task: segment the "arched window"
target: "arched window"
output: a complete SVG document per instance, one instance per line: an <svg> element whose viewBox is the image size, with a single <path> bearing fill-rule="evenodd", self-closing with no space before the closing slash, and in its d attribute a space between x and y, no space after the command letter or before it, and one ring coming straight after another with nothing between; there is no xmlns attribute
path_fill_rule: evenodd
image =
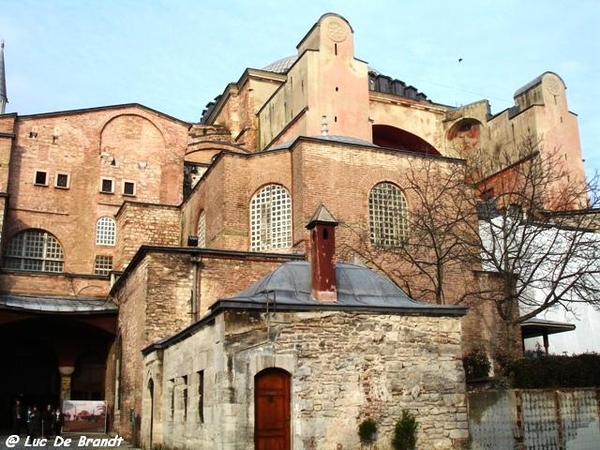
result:
<svg viewBox="0 0 600 450"><path fill-rule="evenodd" d="M205 247L206 245L206 214L203 210L200 214L198 221L197 234L198 242L198 246L201 247Z"/></svg>
<svg viewBox="0 0 600 450"><path fill-rule="evenodd" d="M63 272L64 266L64 254L60 244L56 238L51 234L43 230L37 229L31 229L22 232L13 237L8 244L5 255L4 264L6 268L31 271L50 272Z"/></svg>
<svg viewBox="0 0 600 450"><path fill-rule="evenodd" d="M103 245L114 246L116 241L116 224L115 220L109 217L101 217L96 224L96 245Z"/></svg>
<svg viewBox="0 0 600 450"><path fill-rule="evenodd" d="M402 246L408 241L408 217L406 200L402 192L398 186L388 182L383 182L374 186L369 195L369 208L370 236L371 244L378 246L390 248Z"/></svg>
<svg viewBox="0 0 600 450"><path fill-rule="evenodd" d="M266 186L256 193L253 197L250 204L250 251L263 251L282 248L288 248L292 246L291 196L283 186L276 184L271 184Z"/></svg>

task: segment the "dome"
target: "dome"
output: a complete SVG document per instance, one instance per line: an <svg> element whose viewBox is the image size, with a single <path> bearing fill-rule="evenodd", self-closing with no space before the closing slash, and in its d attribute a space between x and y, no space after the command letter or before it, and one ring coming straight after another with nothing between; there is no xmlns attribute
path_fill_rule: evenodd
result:
<svg viewBox="0 0 600 450"><path fill-rule="evenodd" d="M297 54L292 56L289 56L278 60L262 68L262 70L271 72L280 73L286 73L290 68L294 64L298 58Z"/></svg>
<svg viewBox="0 0 600 450"><path fill-rule="evenodd" d="M289 56L278 60L262 68L261 70L277 73L286 73L297 60L298 56L294 54L293 56ZM368 71L377 75L381 73L368 65Z"/></svg>

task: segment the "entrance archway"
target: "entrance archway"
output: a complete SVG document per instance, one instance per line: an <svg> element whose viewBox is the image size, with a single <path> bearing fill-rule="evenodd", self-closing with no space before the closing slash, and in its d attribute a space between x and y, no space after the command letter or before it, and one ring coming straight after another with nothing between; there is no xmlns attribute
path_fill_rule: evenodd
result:
<svg viewBox="0 0 600 450"><path fill-rule="evenodd" d="M8 430L11 426L11 410L16 397L21 397L25 405L37 404L42 409L49 404L55 407L60 404L65 382L58 367L73 366L79 369L79 380L76 374L73 387L71 384L72 378L67 379L69 398L74 399L82 395L87 399L104 399L104 377L108 349L114 338L109 332L84 323L72 317L60 317L49 315L14 320L0 325L0 341L2 345L1 357L3 362L0 372L0 430Z"/></svg>
<svg viewBox="0 0 600 450"><path fill-rule="evenodd" d="M255 377L255 450L290 450L291 446L290 439L290 374L282 369L270 368L258 373Z"/></svg>
<svg viewBox="0 0 600 450"><path fill-rule="evenodd" d="M11 426L11 410L16 398L20 398L23 404L28 406L36 404L39 409L44 409L46 404L58 405L60 393L60 378L58 370L58 361L53 350L43 341L34 337L25 336L12 330L7 333L0 331L0 340L3 344L2 358L3 366L0 377L0 430L8 430Z"/></svg>

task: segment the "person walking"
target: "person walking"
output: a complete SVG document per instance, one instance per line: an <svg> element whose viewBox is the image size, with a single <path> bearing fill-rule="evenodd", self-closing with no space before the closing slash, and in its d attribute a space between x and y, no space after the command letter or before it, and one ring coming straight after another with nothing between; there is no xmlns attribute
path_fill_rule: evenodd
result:
<svg viewBox="0 0 600 450"><path fill-rule="evenodd" d="M41 413L37 406L38 405L34 405L31 411L29 418L29 435L33 438L39 438L41 431Z"/></svg>
<svg viewBox="0 0 600 450"><path fill-rule="evenodd" d="M53 421L52 420L53 428L53 432L55 436L60 436L61 434L64 423L64 416L60 409L61 408L56 408L53 413L52 417Z"/></svg>
<svg viewBox="0 0 600 450"><path fill-rule="evenodd" d="M13 433L16 435L20 435L23 430L25 424L26 414L25 408L20 399L16 398L12 411L13 429Z"/></svg>
<svg viewBox="0 0 600 450"><path fill-rule="evenodd" d="M42 437L47 438L51 437L53 434L53 411L52 407L49 403L46 408L43 412L41 416L41 429Z"/></svg>

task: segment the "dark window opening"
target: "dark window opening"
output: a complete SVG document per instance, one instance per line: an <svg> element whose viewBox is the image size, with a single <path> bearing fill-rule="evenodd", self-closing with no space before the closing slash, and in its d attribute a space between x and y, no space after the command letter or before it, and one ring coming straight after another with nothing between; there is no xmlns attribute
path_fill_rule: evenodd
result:
<svg viewBox="0 0 600 450"><path fill-rule="evenodd" d="M198 412L200 424L204 422L204 371L197 371L198 379L198 385L197 389L198 399Z"/></svg>
<svg viewBox="0 0 600 450"><path fill-rule="evenodd" d="M35 184L37 185L46 186L47 184L47 173L44 171L36 171L35 176Z"/></svg>
<svg viewBox="0 0 600 450"><path fill-rule="evenodd" d="M123 194L126 195L134 196L135 194L135 183L133 182L124 182L123 189Z"/></svg>
<svg viewBox="0 0 600 450"><path fill-rule="evenodd" d="M56 177L56 187L63 188L68 188L69 186L69 176L66 174L57 174Z"/></svg>
<svg viewBox="0 0 600 450"><path fill-rule="evenodd" d="M101 182L101 192L106 193L113 193L113 180L109 179L102 179Z"/></svg>

